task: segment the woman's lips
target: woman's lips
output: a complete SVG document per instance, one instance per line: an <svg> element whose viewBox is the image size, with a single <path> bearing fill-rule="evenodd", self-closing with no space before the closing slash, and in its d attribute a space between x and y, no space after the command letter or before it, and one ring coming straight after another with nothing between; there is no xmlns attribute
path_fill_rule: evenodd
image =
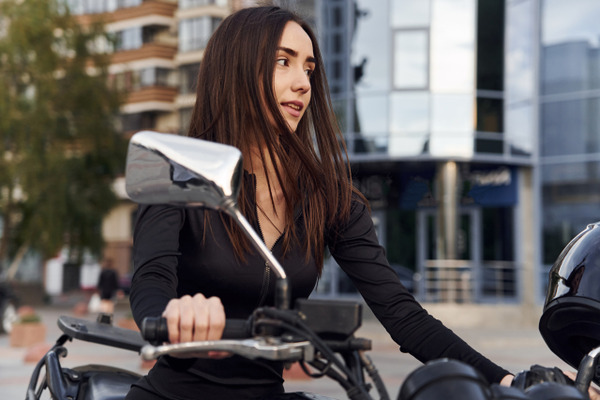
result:
<svg viewBox="0 0 600 400"><path fill-rule="evenodd" d="M291 115L294 117L300 117L302 109L303 108L301 104L294 102L290 102L286 103L282 103L283 108Z"/></svg>

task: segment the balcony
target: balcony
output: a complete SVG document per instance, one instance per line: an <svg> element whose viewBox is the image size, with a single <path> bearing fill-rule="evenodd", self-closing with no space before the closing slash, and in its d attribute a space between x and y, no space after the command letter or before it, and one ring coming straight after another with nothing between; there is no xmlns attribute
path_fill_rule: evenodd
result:
<svg viewBox="0 0 600 400"><path fill-rule="evenodd" d="M158 1L143 1L140 5L135 7L121 8L112 13L110 17L110 21L111 23L138 18L153 16L174 17L177 8L177 4Z"/></svg>
<svg viewBox="0 0 600 400"><path fill-rule="evenodd" d="M145 43L142 47L135 49L118 51L112 55L112 63L115 64L128 63L135 61L146 59L155 58L170 60L174 59L177 52L177 47L173 45L161 43Z"/></svg>
<svg viewBox="0 0 600 400"><path fill-rule="evenodd" d="M119 8L112 12L90 13L75 14L76 19L80 25L89 26L94 22L99 20L110 25L119 25L126 22L140 18L147 20L152 20L152 23L161 23L164 25L171 25L177 9L177 3L163 2L158 0L142 1L139 6ZM116 29L108 29L109 31Z"/></svg>
<svg viewBox="0 0 600 400"><path fill-rule="evenodd" d="M170 103L170 108L174 107L172 105L175 101L175 96L177 96L177 88L161 86L147 86L133 92L130 92L127 98L126 102L128 105L134 103Z"/></svg>

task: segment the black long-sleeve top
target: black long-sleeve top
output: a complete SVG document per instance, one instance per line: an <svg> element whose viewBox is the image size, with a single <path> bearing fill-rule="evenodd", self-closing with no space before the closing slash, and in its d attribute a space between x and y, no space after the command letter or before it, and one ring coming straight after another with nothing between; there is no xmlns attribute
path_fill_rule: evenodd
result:
<svg viewBox="0 0 600 400"><path fill-rule="evenodd" d="M267 305L272 304L275 276L265 273L265 263L257 252L249 252L244 263L237 259L221 218L214 210L162 206L140 206L134 233L134 273L130 297L132 311L138 326L144 317L161 315L170 299L200 293L207 297L216 296L222 300L227 318L246 318L265 300ZM379 245L368 208L358 200L354 200L348 221L326 235L327 244L333 257L353 282L370 308L403 352L408 352L422 362L444 357L464 361L479 370L489 382L499 382L508 372L478 353L439 321L428 314L405 288L387 262L383 248ZM153 388L167 393L174 383L191 385L190 376L200 377L206 381L230 385L267 384L281 382L282 364L274 362L256 362L234 356L226 359L196 359L193 364L165 358L154 367L161 372L151 374ZM317 281L317 268L313 259L307 261L301 245L293 245L283 258L282 244L279 240L271 250L287 272L293 299L309 296ZM302 215L297 215L295 220L298 233L302 237ZM211 223L204 224L207 215Z"/></svg>

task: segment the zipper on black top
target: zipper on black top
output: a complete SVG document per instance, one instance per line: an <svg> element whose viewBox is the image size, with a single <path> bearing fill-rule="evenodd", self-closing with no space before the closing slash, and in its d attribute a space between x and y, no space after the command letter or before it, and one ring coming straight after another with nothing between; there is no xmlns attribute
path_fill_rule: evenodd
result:
<svg viewBox="0 0 600 400"><path fill-rule="evenodd" d="M259 300L256 307L261 307L265 303L270 283L270 267L267 260L265 265ZM258 232L262 241L265 242L260 221L257 214L256 222L257 221ZM273 249L268 249L271 250Z"/></svg>
<svg viewBox="0 0 600 400"><path fill-rule="evenodd" d="M268 294L270 284L270 280L271 268L267 260L265 265L262 283L261 289L258 302L257 307L263 306L266 301L266 298ZM259 235L262 241L266 244L259 217L255 206L256 219L258 230ZM272 251L280 240L283 235L282 233L276 240L273 244L273 246L268 250ZM254 195L256 198L256 180L254 180L254 188L255 190Z"/></svg>

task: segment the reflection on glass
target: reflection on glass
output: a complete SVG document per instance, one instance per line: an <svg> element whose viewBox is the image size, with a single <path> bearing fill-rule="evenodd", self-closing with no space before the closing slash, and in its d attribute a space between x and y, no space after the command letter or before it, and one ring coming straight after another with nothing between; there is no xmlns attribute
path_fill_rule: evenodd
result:
<svg viewBox="0 0 600 400"><path fill-rule="evenodd" d="M389 156L415 156L428 153L429 141L429 135L427 132L404 134L401 135L392 131L389 139L387 151Z"/></svg>
<svg viewBox="0 0 600 400"><path fill-rule="evenodd" d="M593 47L598 47L600 36L600 26L598 23L598 16L600 12L600 3L596 0L572 0L568 1L560 0L543 0L542 7L542 41L543 45L549 45L569 41L578 40L583 40L589 42Z"/></svg>
<svg viewBox="0 0 600 400"><path fill-rule="evenodd" d="M542 49L541 82L541 90L543 94L549 94L579 91L598 88L599 71L597 67L598 55L598 49L590 47L589 43L585 41L572 41L546 46Z"/></svg>
<svg viewBox="0 0 600 400"><path fill-rule="evenodd" d="M598 16L600 12L600 3L596 0L574 0L567 2L559 0L545 0L542 4L542 57L541 61L542 77L542 93L546 94L594 89L599 87L600 72L596 66L599 58L600 38L600 26L598 22Z"/></svg>
<svg viewBox="0 0 600 400"><path fill-rule="evenodd" d="M357 0L356 4L361 16L358 19L352 43L351 60L352 65L359 65L366 60L363 70L364 74L360 82L356 87L356 92L359 93L371 91L386 90L390 88L391 65L389 21L387 1L380 1L376 2L364 0Z"/></svg>
<svg viewBox="0 0 600 400"><path fill-rule="evenodd" d="M355 131L360 132L365 136L381 135L381 132L388 132L388 127L387 123L388 119L388 113L387 94L375 96L364 95L356 99L357 120L355 124Z"/></svg>
<svg viewBox="0 0 600 400"><path fill-rule="evenodd" d="M332 100L333 106L333 110L336 116L339 125L342 132L347 132L348 128L347 115L347 109L348 99L344 98Z"/></svg>
<svg viewBox="0 0 600 400"><path fill-rule="evenodd" d="M510 151L511 155L524 156L529 156L533 155L534 149L533 116L533 112L531 104L527 103L522 103L517 106L509 106L505 108L505 120L506 126L505 135Z"/></svg>
<svg viewBox="0 0 600 400"><path fill-rule="evenodd" d="M430 82L431 90L436 92L467 91L473 91L475 74L474 67L474 61L475 53L474 49L475 27L475 0L437 0L433 3L432 12L431 35L431 75Z"/></svg>
<svg viewBox="0 0 600 400"><path fill-rule="evenodd" d="M584 229L587 224L595 222L600 214L600 203L598 199L598 188L600 184L600 162L580 162L576 161L569 163L546 165L542 169L542 198L544 207L543 230L543 251L544 263L550 264L556 260L558 253L574 235Z"/></svg>
<svg viewBox="0 0 600 400"><path fill-rule="evenodd" d="M391 12L390 14L392 27L400 28L429 26L430 10L430 0L391 0Z"/></svg>
<svg viewBox="0 0 600 400"><path fill-rule="evenodd" d="M431 136L429 148L431 155L437 157L464 157L469 158L473 156L474 141L473 134L467 134L459 135L454 132L439 132Z"/></svg>
<svg viewBox="0 0 600 400"><path fill-rule="evenodd" d="M527 99L531 99L534 93L534 83L535 83L533 63L534 51L536 45L534 42L535 37L533 1L522 1L516 2L508 3L507 7L506 28L506 44L505 65L506 69L505 82L505 95L508 103L519 101Z"/></svg>
<svg viewBox="0 0 600 400"><path fill-rule="evenodd" d="M398 89L403 89L426 88L428 83L428 39L426 30L399 30L394 33L394 62L393 79L394 87Z"/></svg>
<svg viewBox="0 0 600 400"><path fill-rule="evenodd" d="M429 116L430 112L429 99L429 92L395 92L390 95L390 129L392 133L421 132L425 132L429 131L430 125Z"/></svg>
<svg viewBox="0 0 600 400"><path fill-rule="evenodd" d="M558 196L561 192L563 196L576 194L574 187L582 184L587 185L591 184L595 192L597 192L597 170L591 170L587 162L571 162L569 163L547 164L541 169L542 173L542 181L546 188L552 187L551 195ZM548 186L552 184L557 186ZM596 181L592 184L592 180Z"/></svg>
<svg viewBox="0 0 600 400"><path fill-rule="evenodd" d="M600 151L599 140L599 124L600 120L598 99L582 99L576 100L546 103L542 104L541 112L542 132L541 148L542 156L594 153Z"/></svg>
<svg viewBox="0 0 600 400"><path fill-rule="evenodd" d="M471 96L467 94L463 95L457 94L432 94L431 111L431 121L432 133L445 132L472 133L474 129L473 124L473 100Z"/></svg>

